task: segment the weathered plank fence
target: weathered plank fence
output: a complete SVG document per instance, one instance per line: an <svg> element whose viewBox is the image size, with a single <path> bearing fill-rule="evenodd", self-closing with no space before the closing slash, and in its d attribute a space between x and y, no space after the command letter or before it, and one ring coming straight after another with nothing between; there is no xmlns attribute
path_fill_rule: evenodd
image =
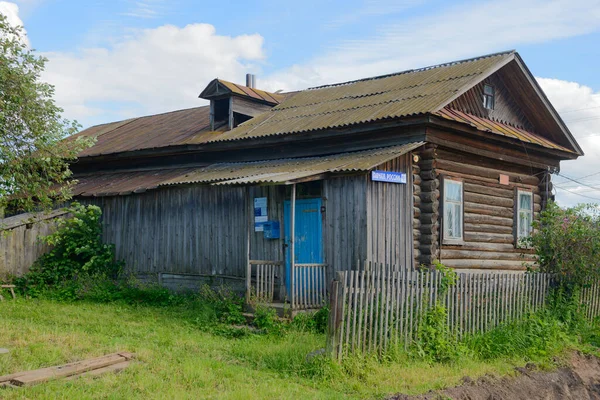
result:
<svg viewBox="0 0 600 400"><path fill-rule="evenodd" d="M292 310L303 309L313 309L320 308L326 303L326 276L327 264L295 264L294 269L295 278L293 283Z"/></svg>
<svg viewBox="0 0 600 400"><path fill-rule="evenodd" d="M275 283L277 279L283 275L281 269L284 263L279 261L259 260L249 260L247 268L246 281L246 299L247 303L254 299L263 302L272 302L275 296L275 291L276 287Z"/></svg>
<svg viewBox="0 0 600 400"><path fill-rule="evenodd" d="M525 314L536 311L544 306L552 278L550 274L536 273L532 274L514 273L458 273L455 285L450 286L444 294L442 273L435 271L421 271L385 265L366 263L357 270L339 272L331 285L328 349L338 359L350 352L380 352L392 345L402 345L406 347L417 337L420 322L425 312L439 299L448 309L447 325L458 337L487 331L502 323L522 318ZM596 284L582 291L581 300L587 314L591 318L600 315L600 286Z"/></svg>
<svg viewBox="0 0 600 400"><path fill-rule="evenodd" d="M49 250L48 246L39 240L40 237L47 235L55 231L57 219L64 216L68 213L63 210L58 210L48 213L32 213L22 214L8 218L0 219L0 280L5 279L10 276L20 276L27 272L32 264L43 254Z"/></svg>

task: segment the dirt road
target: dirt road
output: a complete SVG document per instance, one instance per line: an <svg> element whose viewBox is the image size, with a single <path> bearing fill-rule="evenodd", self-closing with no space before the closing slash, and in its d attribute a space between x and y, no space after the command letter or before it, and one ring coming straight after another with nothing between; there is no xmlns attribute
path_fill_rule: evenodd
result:
<svg viewBox="0 0 600 400"><path fill-rule="evenodd" d="M519 375L515 377L507 377L498 379L485 377L473 382L467 377L463 385L437 392L433 392L418 396L397 395L389 398L395 400L437 400L444 399L467 400L549 400L559 399L576 400L600 399L600 359L592 356L586 356L579 354L574 354L568 367L560 368L552 372L541 372L536 370L535 366L529 365L525 368L517 368Z"/></svg>

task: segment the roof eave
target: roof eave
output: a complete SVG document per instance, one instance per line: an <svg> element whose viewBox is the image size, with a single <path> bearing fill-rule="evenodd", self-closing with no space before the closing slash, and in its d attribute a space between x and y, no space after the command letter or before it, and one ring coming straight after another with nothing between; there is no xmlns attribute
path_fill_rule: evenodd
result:
<svg viewBox="0 0 600 400"><path fill-rule="evenodd" d="M550 155L560 160L572 160L577 159L580 155L574 152L570 152L559 149L550 148L539 145L538 144L525 142L518 139L498 135L494 133L480 130L475 127L463 122L448 120L440 116L431 114L427 125L445 129L455 129L459 132L472 131L476 131L489 136L489 140L495 141L499 144L518 143L520 147L524 147L528 149Z"/></svg>

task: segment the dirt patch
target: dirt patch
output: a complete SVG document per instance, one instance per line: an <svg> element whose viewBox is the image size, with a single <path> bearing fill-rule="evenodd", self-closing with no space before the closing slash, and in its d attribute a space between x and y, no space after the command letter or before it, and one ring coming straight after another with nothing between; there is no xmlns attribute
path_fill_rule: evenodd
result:
<svg viewBox="0 0 600 400"><path fill-rule="evenodd" d="M536 371L535 365L528 364L525 368L517 368L518 376L501 378L483 377L474 382L466 376L463 385L441 391L431 392L420 396L397 395L390 398L396 400L436 400L443 399L466 400L549 400L559 399L576 400L600 399L600 359L593 356L574 354L571 360L571 367L564 367L551 372L544 372Z"/></svg>

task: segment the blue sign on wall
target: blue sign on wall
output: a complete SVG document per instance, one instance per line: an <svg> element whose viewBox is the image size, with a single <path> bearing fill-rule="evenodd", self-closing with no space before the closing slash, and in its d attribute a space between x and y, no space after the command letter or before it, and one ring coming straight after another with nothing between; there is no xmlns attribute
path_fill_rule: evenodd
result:
<svg viewBox="0 0 600 400"><path fill-rule="evenodd" d="M376 170L374 170L371 174L372 181L386 182L390 183L407 184L407 178L406 174L407 173Z"/></svg>

